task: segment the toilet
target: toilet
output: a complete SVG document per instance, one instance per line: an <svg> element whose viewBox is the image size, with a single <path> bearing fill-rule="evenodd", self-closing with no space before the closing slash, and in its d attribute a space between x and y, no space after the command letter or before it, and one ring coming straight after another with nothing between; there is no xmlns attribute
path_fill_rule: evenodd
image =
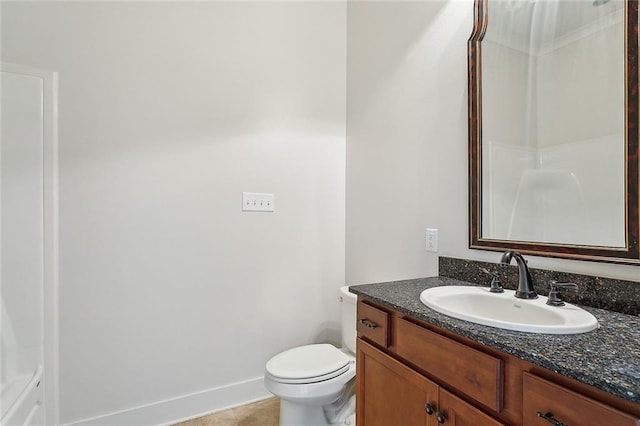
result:
<svg viewBox="0 0 640 426"><path fill-rule="evenodd" d="M340 287L342 338L342 349L329 344L313 344L292 348L274 356L266 363L264 380L266 388L280 399L280 426L315 426L336 425L355 426L355 375L356 371L355 358L356 330L356 296L348 291L348 286Z"/></svg>

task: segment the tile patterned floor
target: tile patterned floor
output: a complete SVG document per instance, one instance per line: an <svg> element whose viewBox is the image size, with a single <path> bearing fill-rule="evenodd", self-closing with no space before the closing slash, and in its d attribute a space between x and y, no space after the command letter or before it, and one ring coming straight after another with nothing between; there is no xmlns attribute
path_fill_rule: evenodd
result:
<svg viewBox="0 0 640 426"><path fill-rule="evenodd" d="M191 420L174 425L175 426L274 426L278 426L279 418L279 398L270 398L265 400L223 411L207 416Z"/></svg>

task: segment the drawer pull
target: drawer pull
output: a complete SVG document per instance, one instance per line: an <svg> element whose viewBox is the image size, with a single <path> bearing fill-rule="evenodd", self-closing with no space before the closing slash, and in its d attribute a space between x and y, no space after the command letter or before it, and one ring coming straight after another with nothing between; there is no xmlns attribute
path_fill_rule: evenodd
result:
<svg viewBox="0 0 640 426"><path fill-rule="evenodd" d="M430 403L426 403L424 407L427 414L429 415L433 415L435 411L435 410L432 404Z"/></svg>
<svg viewBox="0 0 640 426"><path fill-rule="evenodd" d="M372 322L367 319L360 319L359 322L368 328L374 329L378 327L378 325Z"/></svg>
<svg viewBox="0 0 640 426"><path fill-rule="evenodd" d="M446 416L441 412L438 411L436 414L436 419L439 424L444 424L446 420Z"/></svg>
<svg viewBox="0 0 640 426"><path fill-rule="evenodd" d="M535 414L537 414L537 416L547 421L553 425L554 426L568 426L556 419L551 412L543 413L539 411Z"/></svg>

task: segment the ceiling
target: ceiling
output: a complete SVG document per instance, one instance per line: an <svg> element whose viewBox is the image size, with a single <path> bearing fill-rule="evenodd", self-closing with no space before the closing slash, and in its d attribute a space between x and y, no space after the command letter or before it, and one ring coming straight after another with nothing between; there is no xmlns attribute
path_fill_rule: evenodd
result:
<svg viewBox="0 0 640 426"><path fill-rule="evenodd" d="M600 5L594 5L594 0L488 0L488 23L485 38L504 45L531 53L537 53L545 49L563 39L578 37L582 34L589 34L596 30L624 20L625 0L610 0Z"/></svg>

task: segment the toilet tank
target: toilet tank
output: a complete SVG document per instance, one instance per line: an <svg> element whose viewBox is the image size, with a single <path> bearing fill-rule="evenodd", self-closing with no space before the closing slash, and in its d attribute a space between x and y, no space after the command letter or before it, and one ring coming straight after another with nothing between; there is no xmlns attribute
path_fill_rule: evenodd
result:
<svg viewBox="0 0 640 426"><path fill-rule="evenodd" d="M356 306L357 296L354 294L349 292L347 285L340 288L340 295L339 299L341 303L341 319L342 347L348 349L353 353L355 353L356 339Z"/></svg>

